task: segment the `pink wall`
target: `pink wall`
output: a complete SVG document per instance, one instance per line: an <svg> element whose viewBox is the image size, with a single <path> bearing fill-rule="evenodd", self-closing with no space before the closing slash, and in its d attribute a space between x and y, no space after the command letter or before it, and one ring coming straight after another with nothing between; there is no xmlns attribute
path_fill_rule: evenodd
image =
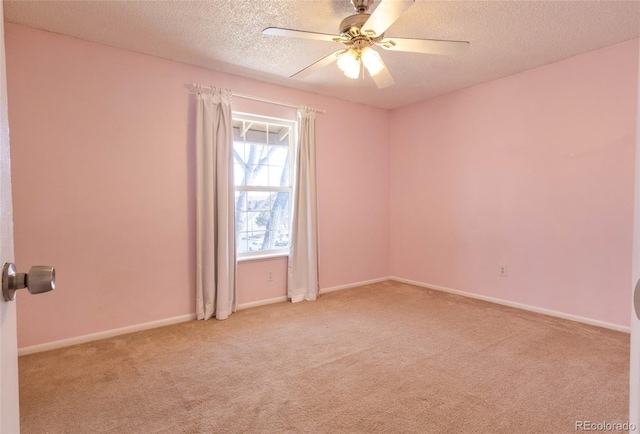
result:
<svg viewBox="0 0 640 434"><path fill-rule="evenodd" d="M243 93L324 108L328 113L317 117L321 288L345 285L391 275L628 326L633 204L633 170L638 50L635 40L390 112L9 24L6 33L9 106L12 144L16 261L21 271L33 264L53 264L58 270L58 287L54 293L17 297L19 345L23 347L189 314L194 311L194 97L186 88L193 82L218 85ZM241 262L238 279L240 304L285 296L286 258ZM236 99L236 110L294 119L294 110ZM498 264L508 264L509 278L497 277ZM274 281L267 281L267 271L274 271ZM368 121L353 124L351 117Z"/></svg>
<svg viewBox="0 0 640 434"><path fill-rule="evenodd" d="M57 291L36 296L18 294L18 346L22 347L194 313L195 298L194 219L194 98L186 86L195 82L229 88L237 92L324 108L327 113L317 117L321 288L326 288L388 276L389 112L126 51L7 23L5 35L13 169L16 263L21 271L34 264L52 264L57 268ZM239 299L241 304L285 295L286 258L239 264ZM295 119L295 110L236 99L234 109ZM265 280L268 270L274 271L274 282ZM368 121L358 125L348 115Z"/></svg>
<svg viewBox="0 0 640 434"><path fill-rule="evenodd" d="M391 117L391 234L390 265L392 275L420 282L466 291L625 326L629 325L630 305L636 99L637 95L638 47L637 39L394 111ZM508 277L498 277L498 264L508 265Z"/></svg>

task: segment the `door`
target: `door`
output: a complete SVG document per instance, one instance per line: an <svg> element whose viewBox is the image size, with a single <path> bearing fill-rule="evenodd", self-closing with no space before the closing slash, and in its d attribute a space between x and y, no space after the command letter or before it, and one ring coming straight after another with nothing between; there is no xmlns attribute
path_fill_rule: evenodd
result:
<svg viewBox="0 0 640 434"><path fill-rule="evenodd" d="M18 373L16 325L16 302L4 302L0 296L0 433L5 434L19 433ZM13 223L11 190L9 132L4 41L3 12L3 4L0 0L0 265L6 262L13 262Z"/></svg>
<svg viewBox="0 0 640 434"><path fill-rule="evenodd" d="M635 172L635 194L634 217L633 252L632 257L632 281L635 286L633 294L631 328L630 380L630 395L629 399L630 413L630 417L629 422L636 427L633 431L637 431L640 426L640 72L639 70L638 85L638 106L636 128L636 149Z"/></svg>

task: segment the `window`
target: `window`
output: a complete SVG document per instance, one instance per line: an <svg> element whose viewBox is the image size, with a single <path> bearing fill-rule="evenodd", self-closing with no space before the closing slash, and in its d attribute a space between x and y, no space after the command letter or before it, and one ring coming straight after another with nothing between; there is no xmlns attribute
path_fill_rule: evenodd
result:
<svg viewBox="0 0 640 434"><path fill-rule="evenodd" d="M244 114L234 112L233 121L234 147L235 216L237 253L239 258L243 258L276 254L289 254L289 233L291 222L291 203L293 199L293 169L296 122L292 121Z"/></svg>

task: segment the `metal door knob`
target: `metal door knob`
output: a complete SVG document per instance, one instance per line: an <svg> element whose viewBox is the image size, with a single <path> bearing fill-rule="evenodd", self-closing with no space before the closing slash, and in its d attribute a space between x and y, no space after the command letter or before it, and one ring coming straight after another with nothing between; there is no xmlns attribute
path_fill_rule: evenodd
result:
<svg viewBox="0 0 640 434"><path fill-rule="evenodd" d="M3 267L2 278L2 291L4 301L10 301L15 300L15 294L17 290L26 287L31 294L37 294L47 292L55 289L55 269L51 266L35 266L31 267L28 273L17 273L14 263L5 263Z"/></svg>

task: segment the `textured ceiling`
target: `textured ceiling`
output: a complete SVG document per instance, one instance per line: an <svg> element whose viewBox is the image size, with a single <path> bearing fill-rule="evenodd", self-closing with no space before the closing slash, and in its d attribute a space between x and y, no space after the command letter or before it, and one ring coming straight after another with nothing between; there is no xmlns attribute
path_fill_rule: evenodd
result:
<svg viewBox="0 0 640 434"><path fill-rule="evenodd" d="M354 12L349 0L296 0L129 1L20 1L4 0L4 16L7 21L164 58L383 108L395 108L445 93L502 77L589 51L639 37L640 1L418 1L385 33L389 37L465 40L471 43L468 53L457 56L446 56L380 51L397 84L379 91L369 76L355 81L345 77L334 64L302 80L288 79L291 75L341 47L338 43L286 38L261 34L264 28L272 26L336 34L341 20Z"/></svg>

